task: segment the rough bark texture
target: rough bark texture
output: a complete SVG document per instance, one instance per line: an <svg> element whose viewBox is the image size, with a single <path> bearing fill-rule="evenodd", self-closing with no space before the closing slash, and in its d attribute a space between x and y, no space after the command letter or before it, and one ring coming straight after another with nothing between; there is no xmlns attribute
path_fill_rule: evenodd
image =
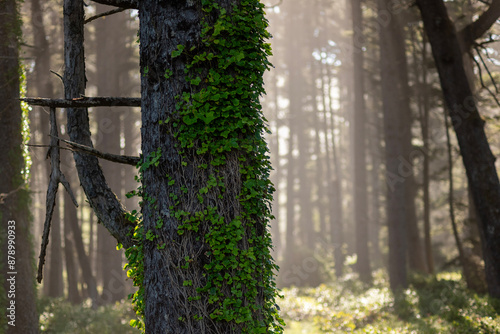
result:
<svg viewBox="0 0 500 334"><path fill-rule="evenodd" d="M126 247L130 247L132 243L129 234L130 230L133 226L125 219L125 211L113 192L109 189L96 157L89 155L75 152L74 157L80 181L91 206L99 219L116 239ZM64 18L65 50L64 54L65 64L64 82L66 99L77 98L85 94L85 71L83 39L84 41L83 26L84 18L83 1L64 0ZM71 141L88 146L93 147L90 134L88 113L86 109L67 108L67 132Z"/></svg>
<svg viewBox="0 0 500 334"><path fill-rule="evenodd" d="M354 125L354 157L353 214L356 226L356 245L357 261L356 268L361 280L366 283L371 282L371 274L368 239L368 214L367 197L366 164L366 142L364 84L364 66L363 43L363 21L361 4L360 0L351 1L352 11L353 41L354 91Z"/></svg>
<svg viewBox="0 0 500 334"><path fill-rule="evenodd" d="M479 114L467 77L463 63L462 53L454 26L449 18L443 1L418 0L417 4L421 11L426 32L432 47L434 57L438 70L445 99L457 138L472 194L480 220L481 235L485 264L486 278L490 295L499 298L500 293L500 184L495 166L495 158L490 149L484 130L484 123Z"/></svg>
<svg viewBox="0 0 500 334"><path fill-rule="evenodd" d="M190 212L198 212L216 204L216 213L229 223L242 213L242 205L238 198L243 179L239 171L238 158L243 156L239 149L227 153L225 164L215 168L210 164L211 154L198 154L187 148L182 159L173 134L175 128L172 124L160 126L159 121L175 116L176 97L190 90L184 71L186 63L185 57L171 57L173 51L177 50L177 45L185 45L186 50L201 44L201 23L203 16L199 2L184 1L176 2L162 2L146 0L140 2L140 42L142 82L142 151L145 158L161 149L161 156L157 166L146 168L143 173L143 189L148 198L156 199L154 204L144 204L142 211L145 231L151 230L159 235L152 242L144 238L145 325L147 333L240 333L243 324L237 324L232 321L213 321L209 316L215 305L209 303L206 294L200 294L201 299L188 301L189 287L183 287L183 280L190 280L194 288L203 286L209 278L204 276L204 265L209 263L208 245L202 240L212 228L210 219L200 224L198 233L202 236L198 241L177 234L181 221L170 214L172 206ZM226 188L220 200L215 193L209 192L202 204L195 195L212 174L223 178ZM258 221L255 226L246 225L247 221L241 221L246 231L238 245L239 249L248 249L248 239L253 232L257 236L264 233L264 226ZM187 255L193 259L186 271L180 270L179 265ZM237 1L217 1L223 8L230 9ZM184 197L178 204L170 197L171 192ZM167 81L164 77L166 69L170 69L173 74ZM264 297L260 291L255 302L261 305ZM249 303L249 296L243 295L241 301L243 305ZM235 275L228 269L221 269L221 274ZM182 196L179 189L184 185L188 191ZM256 320L263 320L258 312L251 317ZM166 243L165 250L159 250L156 245ZM209 164L207 169L197 168L203 163ZM199 320L192 319L195 314L204 316ZM156 227L160 219L164 222L161 228ZM209 19L215 19L217 14L213 11ZM170 187L166 174L172 181ZM222 294L231 294L223 289ZM183 167L181 160L187 162Z"/></svg>
<svg viewBox="0 0 500 334"><path fill-rule="evenodd" d="M41 98L24 98L21 100L28 103L31 105L51 107L60 108L75 108L98 107L102 107L106 106L111 107L125 106L138 107L142 104L140 98L100 97L78 97L76 98L59 99Z"/></svg>
<svg viewBox="0 0 500 334"><path fill-rule="evenodd" d="M397 99L404 94L400 81L393 80L398 76L397 70L399 69L398 62L405 61L398 56L396 39L402 41L403 37L396 21L397 17L393 16L390 22L386 25L381 26L380 31L381 82L384 119L385 150L386 158L386 182L388 186L386 203L389 239L389 274L391 290L395 291L407 287L407 215L405 202L406 192L404 184L405 180L400 174L400 158L405 154L401 129L404 125L403 120L404 115L399 109L402 103ZM379 13L387 12L388 0L378 0Z"/></svg>
<svg viewBox="0 0 500 334"><path fill-rule="evenodd" d="M3 158L0 168L2 179L0 183L0 229L0 266L2 281L0 288L0 305L2 309L0 323L0 332L9 334L13 333L26 334L38 333L38 318L36 310L36 297L33 255L30 234L31 217L29 208L30 196L22 174L26 172L23 153L22 120L22 111L18 100L20 88L19 78L20 74L18 54L20 32L20 23L18 13L17 1L13 0L0 1L0 37L0 82L2 86L0 90L0 154ZM8 240L14 240L15 253L8 246ZM9 320L14 326L6 324ZM15 308L12 312L8 308ZM8 255L12 256L9 260Z"/></svg>

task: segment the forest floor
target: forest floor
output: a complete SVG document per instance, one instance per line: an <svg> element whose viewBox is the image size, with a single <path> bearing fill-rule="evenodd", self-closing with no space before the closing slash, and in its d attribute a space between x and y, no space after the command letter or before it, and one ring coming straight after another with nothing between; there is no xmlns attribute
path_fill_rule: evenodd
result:
<svg viewBox="0 0 500 334"><path fill-rule="evenodd" d="M368 288L348 274L342 281L321 285L315 288L291 288L282 290L283 299L278 300L282 316L287 324L284 334L349 333L377 333L384 334L395 333L400 334L409 333L438 334L445 333L500 334L500 301L477 295L467 290L459 273L441 273L435 278L414 276L411 280L410 288L405 291L395 300L389 288L386 272L379 271L374 274L374 283ZM41 333L72 334L131 334L139 332L129 326L129 320L135 317L129 301L124 301L116 305L100 307L96 310L92 310L89 302L74 307L62 299L51 300L43 299L39 302Z"/></svg>
<svg viewBox="0 0 500 334"><path fill-rule="evenodd" d="M416 276L412 278L410 287L395 299L389 288L386 274L380 271L375 274L374 284L368 288L358 281L349 279L330 284L323 284L316 288L291 288L282 290L283 299L279 302L282 316L287 324L284 334L347 333L418 333L431 334L450 333L493 334L500 333L500 301L477 295L467 290L459 273L441 273L435 278Z"/></svg>

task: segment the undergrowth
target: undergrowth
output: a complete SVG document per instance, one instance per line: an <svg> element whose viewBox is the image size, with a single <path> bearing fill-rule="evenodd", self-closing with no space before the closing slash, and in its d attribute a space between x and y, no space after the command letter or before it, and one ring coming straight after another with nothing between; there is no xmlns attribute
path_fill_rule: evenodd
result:
<svg viewBox="0 0 500 334"><path fill-rule="evenodd" d="M428 333L462 333L493 334L500 333L500 301L477 295L467 290L458 273L443 273L434 278L414 276L411 281L410 287L395 298L390 291L386 274L380 270L375 276L375 283L369 289L356 280L347 280L330 284L323 284L316 288L292 288L283 290L284 299L280 301L281 313L288 326L284 333L300 333L306 328L307 333Z"/></svg>
<svg viewBox="0 0 500 334"><path fill-rule="evenodd" d="M443 273L434 278L419 276L412 276L410 287L395 299L389 288L386 275L382 270L374 274L374 285L368 288L358 281L350 278L312 288L289 288L282 291L284 298L279 301L282 315L287 322L284 334L309 333L359 333L402 334L408 333L443 334L500 334L500 301L475 294L468 290L458 273ZM132 307L127 301L110 306L100 307L96 310L91 310L90 303L74 306L60 299L41 299L40 304L40 321L42 333L72 334L85 333L123 334L140 332L129 326L128 321L133 313Z"/></svg>

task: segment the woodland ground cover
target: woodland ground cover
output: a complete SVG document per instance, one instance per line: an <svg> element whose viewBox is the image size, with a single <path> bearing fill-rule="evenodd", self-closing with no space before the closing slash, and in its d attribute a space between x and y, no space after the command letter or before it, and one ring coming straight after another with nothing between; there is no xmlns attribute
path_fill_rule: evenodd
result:
<svg viewBox="0 0 500 334"><path fill-rule="evenodd" d="M434 277L412 276L410 287L395 298L389 290L387 274L380 270L375 273L373 284L369 287L364 285L353 275L346 275L342 280L320 285L314 288L287 288L282 290L283 298L279 300L282 316L287 324L285 334L314 333L421 333L429 334L450 333L493 334L500 333L500 301L473 293L467 289L458 272L443 272ZM120 334L137 333L135 329L129 326L129 320L133 318L133 312L129 302L118 303L113 306L104 306L92 311L90 303L74 306L59 299L44 299L39 302L41 328L43 333L87 333Z"/></svg>

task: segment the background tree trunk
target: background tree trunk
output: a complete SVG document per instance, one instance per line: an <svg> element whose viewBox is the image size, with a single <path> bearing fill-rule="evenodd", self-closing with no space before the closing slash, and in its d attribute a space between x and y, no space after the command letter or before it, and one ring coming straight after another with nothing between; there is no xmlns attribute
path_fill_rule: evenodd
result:
<svg viewBox="0 0 500 334"><path fill-rule="evenodd" d="M27 334L38 333L38 317L36 307L36 292L34 278L33 250L30 237L30 196L27 185L28 179L23 149L23 125L22 112L19 100L20 85L19 42L21 34L17 0L5 0L0 3L0 37L0 81L2 85L0 92L0 156L4 158L0 166L0 174L4 180L0 184L0 192L2 199L0 203L0 245L1 253L0 264L3 280L0 290L1 294L0 299L2 314L0 321L0 331L9 334ZM14 318L8 318L11 312L8 308L14 307ZM9 248L8 240L15 241L14 248ZM14 326L6 324L14 319ZM16 237L12 240L9 235Z"/></svg>
<svg viewBox="0 0 500 334"><path fill-rule="evenodd" d="M433 55L438 69L441 85L449 112L455 131L474 200L479 215L487 284L489 293L492 297L500 298L500 210L500 184L496 170L494 157L489 146L484 130L484 122L479 114L473 93L470 87L463 63L462 53L454 26L449 17L443 1L417 0L417 4L421 12L426 32L432 47Z"/></svg>
<svg viewBox="0 0 500 334"><path fill-rule="evenodd" d="M126 29L126 13L118 13L96 21L96 40L97 46L96 55L97 88L99 96L122 96L121 92L123 83L121 77L123 64L128 60L123 57L127 55L126 42L123 33ZM100 299L100 304L111 304L125 297L124 281L123 277L122 252L116 250L116 240L102 224L97 224L97 231L97 266L103 289ZM121 131L120 110L108 108L96 108L98 127L98 133L96 147L99 151L120 154L120 137ZM100 161L104 173L110 187L117 193L121 192L122 177L119 166L112 162L106 161ZM97 4L96 9L97 14L103 13L110 8Z"/></svg>
<svg viewBox="0 0 500 334"><path fill-rule="evenodd" d="M363 48L364 44L363 29L363 21L361 4L360 0L351 1L352 11L353 41L354 91L353 98L354 96L354 159L353 214L356 226L356 246L357 260L356 269L362 282L369 283L372 279L371 274L368 239L368 214L367 197L366 166L366 139L365 114L364 61Z"/></svg>
<svg viewBox="0 0 500 334"><path fill-rule="evenodd" d="M406 181L399 170L401 163L400 158L404 156L404 150L403 139L401 130L404 126L404 115L400 109L401 103L397 97L402 97L404 92L400 81L394 81L398 76L396 64L403 61L397 51L397 41L401 41L403 37L395 15L387 24L381 26L380 31L381 84L384 118L384 126L386 161L387 205L387 212L389 247L389 274L391 290L396 291L407 286L407 229L407 207L405 202L407 189L404 185ZM388 12L388 0L378 0L379 13Z"/></svg>

